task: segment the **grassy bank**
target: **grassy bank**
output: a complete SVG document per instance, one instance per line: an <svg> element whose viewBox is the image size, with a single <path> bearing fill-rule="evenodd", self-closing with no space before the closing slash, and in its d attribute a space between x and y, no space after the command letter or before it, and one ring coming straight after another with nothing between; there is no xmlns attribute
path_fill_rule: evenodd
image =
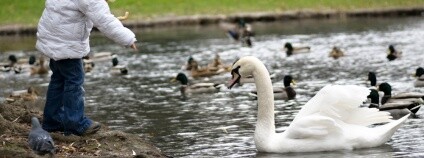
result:
<svg viewBox="0 0 424 158"><path fill-rule="evenodd" d="M258 1L256 0L157 0L153 1L149 0L116 0L116 2L110 4L113 14L120 15L129 10L131 20L142 20L163 17L187 15L203 15L226 14L231 14L243 12L279 12L293 10L301 10L305 9L316 10L340 10L371 9L409 7L424 7L424 0L338 0L265 0ZM15 24L36 25L44 7L44 1L40 0L28 0L24 1L10 0L0 0L0 25Z"/></svg>

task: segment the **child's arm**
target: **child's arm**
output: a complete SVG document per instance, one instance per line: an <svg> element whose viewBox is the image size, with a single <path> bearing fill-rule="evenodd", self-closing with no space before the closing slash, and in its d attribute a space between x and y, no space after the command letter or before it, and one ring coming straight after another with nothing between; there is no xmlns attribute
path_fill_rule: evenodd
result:
<svg viewBox="0 0 424 158"><path fill-rule="evenodd" d="M135 43L136 39L135 40L135 35L132 31L125 27L123 25L115 16L111 14L109 7L106 1L100 0L79 0L79 5L80 11L86 15L100 31L115 42L125 46L131 46Z"/></svg>

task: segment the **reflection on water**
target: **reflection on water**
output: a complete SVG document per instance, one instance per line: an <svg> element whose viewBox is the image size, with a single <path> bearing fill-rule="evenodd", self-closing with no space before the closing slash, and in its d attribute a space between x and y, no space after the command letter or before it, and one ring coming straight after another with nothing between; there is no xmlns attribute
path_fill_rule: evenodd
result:
<svg viewBox="0 0 424 158"><path fill-rule="evenodd" d="M121 64L127 64L129 68L129 76L113 76L109 74L111 63L106 61L97 63L92 73L86 76L86 112L91 118L107 125L112 129L138 134L152 142L168 154L177 157L341 157L417 157L424 156L423 115L423 109L417 113L419 117L408 120L386 145L377 148L348 151L310 153L272 154L257 153L253 141L253 135L256 118L256 101L250 99L247 94L255 86L251 84L245 84L232 90L223 89L219 93L192 95L183 99L179 93L179 85L169 82L171 77L182 71L181 67L191 55L202 65L209 63L217 52L225 63L231 63L239 57L249 55L258 56L265 64L271 73L276 73L279 79L286 74L292 75L298 83L295 89L299 95L295 101L276 101L276 126L278 131L284 131L299 110L320 88L329 83L342 84L353 84L366 86L366 78L368 71L376 71L380 82L386 81L391 83L394 92L407 91L424 92L422 88L414 88L412 75L418 66L423 66L424 19L418 18L327 20L314 20L253 24L256 34L253 48L243 47L229 40L222 31L213 26L203 27L183 27L140 30L139 35L141 43L140 53L135 53L111 43L102 36L93 36L93 52L108 51L118 53ZM1 74L1 93L3 97L13 90L21 89L34 84L44 95L49 77L30 77L26 74L15 75L11 74ZM311 53L288 57L281 50L285 42L289 42L312 46ZM393 44L405 53L402 59L390 62L385 58L388 44ZM333 46L338 46L348 55L337 60L329 58L328 54ZM230 73L205 79L191 81L196 82L206 81L210 82L225 83L230 79ZM12 51L20 56L37 53L33 51ZM3 62L11 52L0 53ZM278 80L273 84L283 86L282 80Z"/></svg>

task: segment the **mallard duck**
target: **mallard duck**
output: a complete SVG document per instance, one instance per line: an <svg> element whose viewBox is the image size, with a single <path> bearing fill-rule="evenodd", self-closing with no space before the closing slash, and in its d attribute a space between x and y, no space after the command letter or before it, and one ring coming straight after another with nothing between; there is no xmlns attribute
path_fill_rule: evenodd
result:
<svg viewBox="0 0 424 158"><path fill-rule="evenodd" d="M91 60L89 56L85 56L84 58L83 56L83 65L85 73L88 73L92 71L95 65L93 61L94 60Z"/></svg>
<svg viewBox="0 0 424 158"><path fill-rule="evenodd" d="M22 71L22 66L18 64L18 60L16 56L14 55L9 55L8 59L9 63L4 63L0 66L0 70L4 72L8 72L13 71L17 74L21 73Z"/></svg>
<svg viewBox="0 0 424 158"><path fill-rule="evenodd" d="M370 81L370 85L369 89L373 90L377 90L377 80L376 73L374 72L368 72L368 81ZM378 92L379 94L379 100L381 100L384 95L384 92Z"/></svg>
<svg viewBox="0 0 424 158"><path fill-rule="evenodd" d="M187 77L184 73L178 73L176 77L175 77L171 80L172 82L179 81L181 84L180 91L182 95L197 93L203 93L218 92L222 86L223 85L212 83L203 83L189 84L189 81Z"/></svg>
<svg viewBox="0 0 424 158"><path fill-rule="evenodd" d="M337 59L344 56L344 52L339 49L339 48L335 46L331 49L333 50L329 53L329 56L335 59Z"/></svg>
<svg viewBox="0 0 424 158"><path fill-rule="evenodd" d="M415 77L417 78L415 82L414 81L414 86L417 87L424 87L424 69L421 67L420 67L416 69Z"/></svg>
<svg viewBox="0 0 424 158"><path fill-rule="evenodd" d="M396 50L393 45L389 45L388 49L388 53L387 58L389 61L392 61L396 59L401 57L402 56L402 52Z"/></svg>
<svg viewBox="0 0 424 158"><path fill-rule="evenodd" d="M39 61L37 64L33 64L30 68L31 71L30 74L33 75L37 74L42 75L48 74L49 70L46 65L45 62L45 60L43 56L40 56Z"/></svg>
<svg viewBox="0 0 424 158"><path fill-rule="evenodd" d="M36 56L34 55L30 55L28 62L29 65L33 65L37 64Z"/></svg>
<svg viewBox="0 0 424 158"><path fill-rule="evenodd" d="M26 90L21 90L12 92L6 99L6 101L11 102L13 102L21 99L25 101L36 101L34 100L38 99L38 92L32 87L30 87Z"/></svg>
<svg viewBox="0 0 424 158"><path fill-rule="evenodd" d="M269 73L263 63L255 57L250 56L242 58L235 63L232 68L232 77L228 88L232 88L242 78L248 76L253 75L258 93L257 106L258 107L256 124L254 136L254 141L258 152L284 153L293 152L313 152L343 150L347 150L376 147L382 145L388 141L407 119L409 115L405 116L398 120L392 120L389 113L372 108L361 108L360 106L370 93L368 89L364 87L352 85L328 85L324 87L312 98L304 105L284 132L280 133L276 133L274 103L274 95L270 78ZM376 124L381 124L387 123L383 125L369 126Z"/></svg>
<svg viewBox="0 0 424 158"><path fill-rule="evenodd" d="M116 55L113 55L112 62L112 67L110 71L111 74L116 75L127 75L128 73L128 68L124 65L119 65L119 60L118 60Z"/></svg>
<svg viewBox="0 0 424 158"><path fill-rule="evenodd" d="M221 74L222 73L226 71L221 71L213 69L214 70L209 69L208 67L200 68L197 63L198 62L192 62L192 66L191 66L192 68L190 72L191 72L191 76L194 78L205 77L209 77Z"/></svg>
<svg viewBox="0 0 424 158"><path fill-rule="evenodd" d="M247 23L244 22L244 20L240 20L237 24L224 23L220 23L219 25L222 29L226 31L226 35L230 38L235 41L240 41L242 44L247 46L250 47L252 46L252 41L251 39L254 35L254 33L251 25Z"/></svg>
<svg viewBox="0 0 424 158"><path fill-rule="evenodd" d="M280 87L273 87L274 97L275 100L290 100L295 99L296 95L296 93L294 89L293 90L292 85L295 85L295 83L291 75L286 75L283 80L284 84L284 88ZM255 97L256 99L257 97L257 91L255 90L250 93L250 95Z"/></svg>
<svg viewBox="0 0 424 158"><path fill-rule="evenodd" d="M194 63L198 63L197 62L191 55L189 58L190 59L188 59L186 64L184 65L183 66L184 69L190 71L192 68Z"/></svg>
<svg viewBox="0 0 424 158"><path fill-rule="evenodd" d="M418 107L419 110L420 106L419 103L410 102L406 101L407 102L398 102L386 103L383 105L380 104L380 97L378 91L375 89L369 89L371 90L369 95L368 97L371 101L370 105L369 103L368 106L370 108L376 108L380 110L381 111L385 111L389 112L394 119L398 119L402 117L411 113L416 114L411 111L415 111Z"/></svg>
<svg viewBox="0 0 424 158"><path fill-rule="evenodd" d="M383 83L382 83L378 86L378 90L384 92L384 95L381 100L381 108L387 108L385 107L387 103L395 103L400 104L399 107L403 106L407 106L410 111L415 114L420 108L423 103L424 95L423 93L413 92L403 92L392 96L392 89L390 84L386 82ZM408 107L412 104L417 104L416 106L410 107Z"/></svg>
<svg viewBox="0 0 424 158"><path fill-rule="evenodd" d="M232 66L228 65L223 64L221 60L219 55L217 54L216 54L214 59L208 66L209 69L213 71L222 71L229 72L231 71L231 67Z"/></svg>
<svg viewBox="0 0 424 158"><path fill-rule="evenodd" d="M305 53L309 51L310 49L310 47L308 46L297 47L293 47L293 46L290 42L286 42L284 46L284 47L286 51L286 55L289 56L296 54Z"/></svg>

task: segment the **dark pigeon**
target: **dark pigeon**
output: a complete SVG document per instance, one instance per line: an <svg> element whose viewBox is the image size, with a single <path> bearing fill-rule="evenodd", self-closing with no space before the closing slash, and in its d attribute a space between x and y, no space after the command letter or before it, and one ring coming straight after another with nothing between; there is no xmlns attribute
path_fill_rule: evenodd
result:
<svg viewBox="0 0 424 158"><path fill-rule="evenodd" d="M43 155L47 154L54 155L55 151L55 148L53 140L48 132L43 129L42 128L40 124L38 119L35 117L33 117L31 118L32 128L29 134L28 142L30 147L35 153L39 155Z"/></svg>

